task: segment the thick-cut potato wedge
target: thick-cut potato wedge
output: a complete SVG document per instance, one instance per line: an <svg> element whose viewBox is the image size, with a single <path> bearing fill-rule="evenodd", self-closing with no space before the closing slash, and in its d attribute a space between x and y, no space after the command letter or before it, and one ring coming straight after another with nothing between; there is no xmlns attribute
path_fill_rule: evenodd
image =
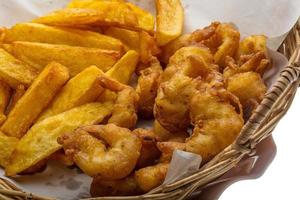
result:
<svg viewBox="0 0 300 200"><path fill-rule="evenodd" d="M111 7L115 9L118 8L116 9L130 10L127 14L135 16L137 20L137 25L131 27L129 26L126 28L132 29L143 30L148 32L153 33L154 29L154 18L151 13L148 12L138 7L133 4L129 3L114 2L104 1L87 0L83 1L76 1L71 2L68 6L68 8L72 8L91 9L95 9L101 11L107 9L106 7ZM108 15L114 11L110 10L109 14L106 15ZM118 7L115 5L118 4ZM126 24L125 27L127 26Z"/></svg>
<svg viewBox="0 0 300 200"><path fill-rule="evenodd" d="M0 155L0 166L5 168L9 163L9 160L10 156L15 148L18 142L18 139L14 137L10 137L1 132L0 133L0 150L1 148Z"/></svg>
<svg viewBox="0 0 300 200"><path fill-rule="evenodd" d="M33 20L33 22L45 24L49 25L62 26L72 27L93 26L113 26L124 27L128 28L137 29L139 24L136 16L132 9L125 4L117 2L95 2L97 3L88 4L87 8L67 8L59 10ZM78 4L85 5L85 1L83 2L77 2L76 5Z"/></svg>
<svg viewBox="0 0 300 200"><path fill-rule="evenodd" d="M6 113L9 113L14 107L21 97L25 94L26 90L25 86L23 85L18 85L15 89L13 94L12 95L8 106L6 110Z"/></svg>
<svg viewBox="0 0 300 200"><path fill-rule="evenodd" d="M31 67L24 63L23 63L15 58L3 49L0 48L0 78L3 80L13 88L15 88L19 85L22 84L26 86L29 86L37 75L37 72Z"/></svg>
<svg viewBox="0 0 300 200"><path fill-rule="evenodd" d="M114 50L122 52L124 48L122 42L117 39L98 33L90 31L86 31L77 29L54 27L41 24L33 23L20 23L22 24L17 24L11 28L6 30L4 40L5 43L10 43L16 41L24 41L45 43L54 44L63 44L67 45L97 48L112 50Z"/></svg>
<svg viewBox="0 0 300 200"><path fill-rule="evenodd" d="M3 123L6 118L5 113L5 111L9 102L11 93L11 89L10 88L4 81L0 80L0 126Z"/></svg>
<svg viewBox="0 0 300 200"><path fill-rule="evenodd" d="M136 66L138 62L139 56L137 52L133 50L130 50L109 70L105 73L108 76L124 84L128 84L136 68Z"/></svg>
<svg viewBox="0 0 300 200"><path fill-rule="evenodd" d="M184 11L180 0L156 0L156 10L157 14L156 19L156 38L159 46L163 46L165 45L176 38L182 34L183 29L184 15Z"/></svg>
<svg viewBox="0 0 300 200"><path fill-rule="evenodd" d="M42 111L49 103L53 98L59 90L69 78L69 73L67 68L62 65L58 63L52 62L42 71L25 93L22 97L17 103L12 110L8 115L7 119L1 127L1 131L10 136L21 138L26 132L33 123L38 116Z"/></svg>
<svg viewBox="0 0 300 200"><path fill-rule="evenodd" d="M140 61L145 64L150 62L152 59L152 57L158 55L160 52L160 50L157 45L153 37L146 32L145 31L141 31L140 34Z"/></svg>
<svg viewBox="0 0 300 200"><path fill-rule="evenodd" d="M92 102L97 99L98 96L103 92L104 88L103 89L99 83L98 75L99 76L104 73L95 66L92 66L87 68L78 74L68 81L51 103L49 107L42 113L38 119L40 121L51 116L61 113L65 111L84 104Z"/></svg>
<svg viewBox="0 0 300 200"><path fill-rule="evenodd" d="M135 31L125 29L116 27L108 27L104 32L104 34L111 36L118 39L122 41L125 46L132 50L139 52L140 45L139 33Z"/></svg>
<svg viewBox="0 0 300 200"><path fill-rule="evenodd" d="M60 63L68 67L71 76L74 76L86 68L93 65L97 66L100 70L106 71L112 67L121 56L120 52L110 50L106 50L94 48L81 47L77 47L65 45L58 45L41 43L23 42L14 42L11 44L7 44L3 46L15 56L24 62L34 67L40 71L49 63L53 61Z"/></svg>
<svg viewBox="0 0 300 200"><path fill-rule="evenodd" d="M133 11L137 17L138 22L139 26L138 24L139 29L146 31L150 33L152 33L154 32L154 28L155 20L152 14L131 3L126 3Z"/></svg>
<svg viewBox="0 0 300 200"><path fill-rule="evenodd" d="M96 124L101 122L104 118L111 114L113 106L113 104L109 103L101 104L103 103L90 103L74 108L70 110L54 116L48 118L40 122L35 124L19 142L16 148L13 152L10 158L10 162L6 169L6 175L11 176L15 175L25 170L34 165L40 161L46 158L61 148L61 146L57 142L57 138L62 134L67 132L72 131L80 126Z"/></svg>

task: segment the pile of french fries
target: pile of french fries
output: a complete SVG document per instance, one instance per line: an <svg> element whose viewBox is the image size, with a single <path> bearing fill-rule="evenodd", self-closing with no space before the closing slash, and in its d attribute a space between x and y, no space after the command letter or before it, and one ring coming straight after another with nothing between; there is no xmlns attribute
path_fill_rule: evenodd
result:
<svg viewBox="0 0 300 200"><path fill-rule="evenodd" d="M147 65L153 57L160 55L160 47L165 45L182 34L183 24L183 10L180 0L156 0L157 13L155 30L155 16L131 3L120 0L73 0L64 8L33 20L32 22L16 24L10 28L0 28L0 150L0 165L6 170L6 175L11 176L23 173L36 166L41 162L52 158L62 148L57 142L57 138L64 133L85 125L98 124L111 114L114 104L106 100L111 93L105 93L105 89L100 86L98 77L103 74L124 84L129 84L134 73L138 71L139 66Z"/></svg>

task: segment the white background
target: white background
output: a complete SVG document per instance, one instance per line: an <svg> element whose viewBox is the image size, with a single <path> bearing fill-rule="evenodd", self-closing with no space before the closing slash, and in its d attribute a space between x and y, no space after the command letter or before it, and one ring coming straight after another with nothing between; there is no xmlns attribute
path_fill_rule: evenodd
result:
<svg viewBox="0 0 300 200"><path fill-rule="evenodd" d="M299 90L290 109L274 130L273 135L277 148L277 155L263 176L258 179L241 181L232 185L224 191L219 200L234 200L238 199L247 200L259 200L263 199L282 200L293 200L300 199L300 157L299 153L300 141L300 101L300 90Z"/></svg>

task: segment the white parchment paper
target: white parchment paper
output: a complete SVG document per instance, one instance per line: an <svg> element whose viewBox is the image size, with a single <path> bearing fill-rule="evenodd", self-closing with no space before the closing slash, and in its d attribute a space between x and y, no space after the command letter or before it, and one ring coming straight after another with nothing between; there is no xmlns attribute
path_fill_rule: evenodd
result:
<svg viewBox="0 0 300 200"><path fill-rule="evenodd" d="M266 34L269 38L269 48L275 50L280 44L284 38L284 34L290 30L297 20L300 14L300 0L182 0L185 11L185 32L190 32L198 28L209 25L213 21L231 22L237 25L243 37L252 34ZM89 197L89 190L91 178L85 175L76 169L70 169L55 163L49 163L47 168L41 173L35 175L18 177L12 180L4 176L4 171L0 168L0 177L10 180L25 190L37 194L55 198L68 200ZM62 7L67 4L68 0L0 0L0 26L11 26L19 22L26 22L38 16ZM201 156L183 151L175 151L171 162L170 169L166 178L165 183L171 183L171 182L188 175L193 171L198 169L201 163ZM273 84L282 68L287 64L286 58L277 52L270 50L270 56L273 61L273 68L267 72L264 78L269 88ZM131 0L131 1L155 14L155 8L154 1L150 0ZM142 122L140 126L149 127L150 122Z"/></svg>

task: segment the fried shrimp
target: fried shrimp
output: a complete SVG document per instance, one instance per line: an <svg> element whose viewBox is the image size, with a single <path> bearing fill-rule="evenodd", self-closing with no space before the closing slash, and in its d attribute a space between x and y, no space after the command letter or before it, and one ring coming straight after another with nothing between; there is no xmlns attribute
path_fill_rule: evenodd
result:
<svg viewBox="0 0 300 200"><path fill-rule="evenodd" d="M128 129L119 127L113 124L109 124L105 125L94 125L82 127L78 129L74 132L65 134L58 139L58 143L63 145L64 150L66 154L71 156L80 169L90 176L94 177L98 177L104 180L114 180L121 179L129 175L133 169L134 169L140 155L141 149L141 142L137 136L133 134Z"/></svg>
<svg viewBox="0 0 300 200"><path fill-rule="evenodd" d="M208 161L234 141L236 137L239 133L243 125L243 121L241 107L238 100L235 96L223 89L206 88L202 91L197 92L192 99L190 105L190 115L192 123L194 127L192 135L186 141L186 151L196 153L201 155L204 161Z"/></svg>
<svg viewBox="0 0 300 200"><path fill-rule="evenodd" d="M139 98L138 94L135 91L132 87L125 85L122 84L104 75L100 77L100 82L101 86L107 89L118 92L116 100L114 106L113 110L112 115L108 121L108 123L112 123L118 126L131 129L136 125L137 119L137 105Z"/></svg>
<svg viewBox="0 0 300 200"><path fill-rule="evenodd" d="M141 117L146 118L151 118L153 115L153 108L155 100L157 94L157 90L159 86L160 81L160 77L163 71L161 66L159 62L156 58L153 58L149 67L144 69L140 71L140 75L138 79L136 90L136 91L140 98L139 97L138 106L138 112Z"/></svg>
<svg viewBox="0 0 300 200"><path fill-rule="evenodd" d="M158 159L160 155L161 154L156 145L157 141L157 138L153 132L153 131L141 128L136 128L132 133L134 134L141 140L142 144L141 154L139 158L137 163L136 168L140 168L155 164L156 160L158 160Z"/></svg>
<svg viewBox="0 0 300 200"><path fill-rule="evenodd" d="M267 37L263 35L252 35L247 37L241 41L239 46L238 55L236 56L247 55L259 52L263 52L267 53L267 44L266 46Z"/></svg>

